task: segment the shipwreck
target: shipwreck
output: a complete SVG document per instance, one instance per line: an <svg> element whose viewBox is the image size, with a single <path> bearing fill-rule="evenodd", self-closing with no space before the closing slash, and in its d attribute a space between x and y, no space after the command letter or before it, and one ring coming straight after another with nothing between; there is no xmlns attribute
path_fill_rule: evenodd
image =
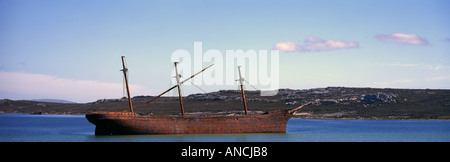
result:
<svg viewBox="0 0 450 162"><path fill-rule="evenodd" d="M217 134L240 133L285 133L288 120L292 117L294 112L309 104L309 103L300 106L294 109L273 111L260 114L253 114L249 115L246 101L242 75L238 66L239 73L239 77L243 106L245 114L232 116L186 116L184 110L183 99L181 93L181 85L185 82L214 65L210 65L186 79L180 82L180 75L178 75L177 62L174 63L175 67L177 85L174 86L147 102L149 103L175 88L178 90L181 115L176 116L141 115L134 112L128 85L127 72L128 70L125 65L124 56L122 56L123 71L127 92L129 108L129 112L113 112L103 111L93 112L86 114L87 120L96 126L95 131L95 135L117 135L140 134Z"/></svg>

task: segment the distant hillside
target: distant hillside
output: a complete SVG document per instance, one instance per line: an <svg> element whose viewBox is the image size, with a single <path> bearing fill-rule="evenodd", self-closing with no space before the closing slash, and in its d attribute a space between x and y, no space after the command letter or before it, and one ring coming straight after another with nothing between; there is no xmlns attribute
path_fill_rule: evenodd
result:
<svg viewBox="0 0 450 162"><path fill-rule="evenodd" d="M264 112L283 109L292 109L308 102L314 103L307 106L295 113L295 117L301 118L330 119L450 119L450 90L410 89L394 89L362 88L328 87L302 90L280 89L277 95L273 96L260 96L258 91L246 91L246 97L249 110L254 113ZM128 111L128 106L127 99L101 99L94 102L81 104L73 103L59 103L28 101L20 100L16 101L5 99L0 101L0 112L7 113L24 113L77 114L85 114L94 111ZM242 101L240 91L232 90L222 90L220 91L203 94L195 94L187 96L183 98L186 113L189 115L207 115L225 113L231 113L240 114L243 110ZM136 96L132 99L135 112L142 114L165 115L177 115L180 113L178 99L177 97L162 97L148 104L146 102L153 96Z"/></svg>
<svg viewBox="0 0 450 162"><path fill-rule="evenodd" d="M58 103L77 103L75 102L65 100L55 99L33 99L30 101L43 102Z"/></svg>

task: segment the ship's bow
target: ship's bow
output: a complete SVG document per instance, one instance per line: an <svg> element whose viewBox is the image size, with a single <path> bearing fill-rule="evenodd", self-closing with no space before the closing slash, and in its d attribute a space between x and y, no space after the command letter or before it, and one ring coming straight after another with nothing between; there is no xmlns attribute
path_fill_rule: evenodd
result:
<svg viewBox="0 0 450 162"><path fill-rule="evenodd" d="M85 116L88 121L95 125L96 125L95 134L96 135L104 135L123 134L134 134L133 130L129 129L130 128L126 125L129 123L130 119L137 116L137 114L130 112L91 112L93 113L89 113Z"/></svg>

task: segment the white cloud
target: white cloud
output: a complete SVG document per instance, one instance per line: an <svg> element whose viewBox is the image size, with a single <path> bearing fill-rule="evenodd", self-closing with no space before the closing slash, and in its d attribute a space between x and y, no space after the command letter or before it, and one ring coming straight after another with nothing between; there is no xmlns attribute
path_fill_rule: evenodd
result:
<svg viewBox="0 0 450 162"><path fill-rule="evenodd" d="M369 85L370 87L375 88L405 88L411 85L408 85L414 81L415 80L409 79L403 79L401 80L396 80L386 81L382 81L370 82Z"/></svg>
<svg viewBox="0 0 450 162"><path fill-rule="evenodd" d="M450 66L440 65L427 65L427 67L426 65L427 69L435 71L446 70L450 70Z"/></svg>
<svg viewBox="0 0 450 162"><path fill-rule="evenodd" d="M12 94L21 96L22 98L17 99L40 99L44 98L59 99L63 99L78 102L89 102L104 98L117 98L121 97L123 92L122 83L117 83L103 82L88 80L76 80L60 78L53 76L41 74L36 74L17 72L10 72L0 71L0 97L8 97ZM136 95L149 94L150 92L140 85L130 84L131 96Z"/></svg>
<svg viewBox="0 0 450 162"><path fill-rule="evenodd" d="M375 36L376 39L384 41L392 41L403 44L416 45L427 45L429 44L427 40L414 34L396 33L393 34L385 35L380 34Z"/></svg>
<svg viewBox="0 0 450 162"><path fill-rule="evenodd" d="M304 41L304 45L299 48L300 51L326 51L340 49L351 48L355 48L359 47L359 44L356 42L350 42L338 40L323 40L319 38L313 37L307 37L309 38Z"/></svg>
<svg viewBox="0 0 450 162"><path fill-rule="evenodd" d="M387 64L387 66L392 67L420 67L423 65L417 64L403 63L391 63Z"/></svg>
<svg viewBox="0 0 450 162"><path fill-rule="evenodd" d="M391 63L375 64L376 65L392 67L413 68L422 69L426 69L432 71L441 71L450 70L450 66L444 65L435 65L423 64L403 63L393 62L395 63Z"/></svg>
<svg viewBox="0 0 450 162"><path fill-rule="evenodd" d="M272 49L277 50L288 52L293 52L297 50L297 46L295 42L292 42L288 41L286 42L280 42L276 43Z"/></svg>
<svg viewBox="0 0 450 162"><path fill-rule="evenodd" d="M433 81L444 81L445 80L446 81L450 81L450 76L448 75L444 75L442 76L435 76L428 79L428 80Z"/></svg>
<svg viewBox="0 0 450 162"><path fill-rule="evenodd" d="M304 45L300 45L293 42L287 41L289 42L280 42L276 43L272 49L281 50L281 51L290 52L298 51L302 52L323 51L327 51L340 49L351 48L358 48L359 46L360 45L356 42L352 42L339 40L324 40L316 37L312 37L310 36L304 41Z"/></svg>

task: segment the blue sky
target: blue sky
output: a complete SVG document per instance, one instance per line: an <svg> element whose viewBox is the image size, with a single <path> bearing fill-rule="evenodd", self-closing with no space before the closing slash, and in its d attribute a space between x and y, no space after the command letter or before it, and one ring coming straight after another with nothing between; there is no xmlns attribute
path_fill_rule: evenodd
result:
<svg viewBox="0 0 450 162"><path fill-rule="evenodd" d="M122 80L120 56L125 55L130 71L130 82L132 86L132 95L155 95L169 87L173 65L170 59L173 51L183 49L193 52L194 41L202 41L203 50L216 49L225 53L226 49L259 50L280 49L280 88L304 89L333 86L395 88L419 88L450 89L450 2L446 0L381 0L373 1L351 0L277 1L273 0L255 1L200 1L88 0L0 0L0 98L21 99L55 98L83 102L95 101L100 98L117 98L122 96ZM184 95L200 92L197 88L185 86ZM209 91L218 91L218 87L200 87Z"/></svg>

